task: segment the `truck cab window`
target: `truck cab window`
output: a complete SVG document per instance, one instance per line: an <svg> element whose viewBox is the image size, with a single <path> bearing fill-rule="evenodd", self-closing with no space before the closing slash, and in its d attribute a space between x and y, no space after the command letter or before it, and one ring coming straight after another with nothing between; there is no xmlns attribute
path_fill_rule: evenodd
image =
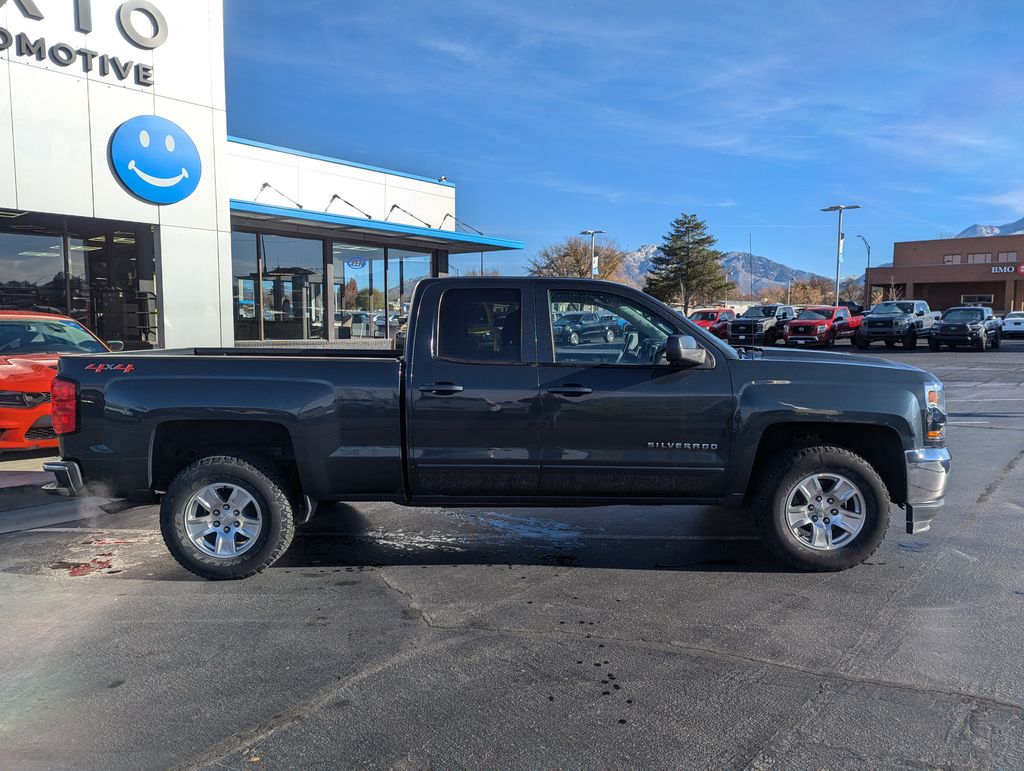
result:
<svg viewBox="0 0 1024 771"><path fill-rule="evenodd" d="M636 302L610 293L587 291L554 291L549 293L549 299L554 363L559 364L608 364L630 366L648 366L668 363L664 355L666 339L675 332L670 324Z"/></svg>
<svg viewBox="0 0 1024 771"><path fill-rule="evenodd" d="M463 361L496 362L521 362L522 318L520 289L450 289L442 295L439 310L439 331L436 355L441 358Z"/></svg>

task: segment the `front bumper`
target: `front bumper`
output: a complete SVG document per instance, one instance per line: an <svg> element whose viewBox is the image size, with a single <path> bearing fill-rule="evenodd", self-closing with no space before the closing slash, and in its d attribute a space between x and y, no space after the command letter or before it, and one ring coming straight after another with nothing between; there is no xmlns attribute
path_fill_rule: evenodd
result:
<svg viewBox="0 0 1024 771"><path fill-rule="evenodd" d="M735 346L746 346L751 345L758 346L763 345L766 341L766 332L756 332L739 334L729 333L728 338L729 344Z"/></svg>
<svg viewBox="0 0 1024 771"><path fill-rule="evenodd" d="M44 471L55 474L55 483L44 486L45 491L55 494L69 496L78 496L84 488L81 471L77 463L70 461L53 461L42 464Z"/></svg>
<svg viewBox="0 0 1024 771"><path fill-rule="evenodd" d="M795 334L786 336L785 341L787 345L798 346L810 346L826 344L828 336L826 332L821 335L815 335Z"/></svg>
<svg viewBox="0 0 1024 771"><path fill-rule="evenodd" d="M886 328L866 329L862 326L857 335L872 341L901 340L911 328L905 327L899 329L891 328Z"/></svg>
<svg viewBox="0 0 1024 771"><path fill-rule="evenodd" d="M937 333L932 336L939 344L948 345L974 345L980 340L980 334L976 332L959 333L949 334Z"/></svg>
<svg viewBox="0 0 1024 771"><path fill-rule="evenodd" d="M937 509L944 505L944 498L951 466L951 456L947 448L923 448L905 451L907 488L906 515L906 533L911 534L919 533L929 530Z"/></svg>

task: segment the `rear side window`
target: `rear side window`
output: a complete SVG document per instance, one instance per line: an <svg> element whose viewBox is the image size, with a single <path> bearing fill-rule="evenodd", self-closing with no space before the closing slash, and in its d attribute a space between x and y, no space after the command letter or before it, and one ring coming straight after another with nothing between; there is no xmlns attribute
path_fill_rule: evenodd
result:
<svg viewBox="0 0 1024 771"><path fill-rule="evenodd" d="M440 358L476 362L518 362L522 360L522 327L521 292L517 289L450 289L443 294L440 302L438 336L436 355Z"/></svg>

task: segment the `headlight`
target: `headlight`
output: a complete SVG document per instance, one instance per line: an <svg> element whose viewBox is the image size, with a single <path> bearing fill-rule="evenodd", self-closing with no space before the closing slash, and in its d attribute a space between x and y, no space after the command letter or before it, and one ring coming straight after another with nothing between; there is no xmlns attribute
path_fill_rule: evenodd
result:
<svg viewBox="0 0 1024 771"><path fill-rule="evenodd" d="M827 325L818 325L816 329L817 329L817 334L825 333L827 329Z"/></svg>
<svg viewBox="0 0 1024 771"><path fill-rule="evenodd" d="M50 393L41 393L10 391L0 391L0 406L20 408L32 408L49 401L50 397Z"/></svg>
<svg viewBox="0 0 1024 771"><path fill-rule="evenodd" d="M907 325L908 321L905 319L898 319L894 321L894 326L898 327L902 327Z"/></svg>
<svg viewBox="0 0 1024 771"><path fill-rule="evenodd" d="M755 326L755 331L760 332L764 331L764 325L758 322Z"/></svg>
<svg viewBox="0 0 1024 771"><path fill-rule="evenodd" d="M936 381L925 385L926 405L926 444L934 446L943 446L945 439L945 430L947 419L943 384Z"/></svg>

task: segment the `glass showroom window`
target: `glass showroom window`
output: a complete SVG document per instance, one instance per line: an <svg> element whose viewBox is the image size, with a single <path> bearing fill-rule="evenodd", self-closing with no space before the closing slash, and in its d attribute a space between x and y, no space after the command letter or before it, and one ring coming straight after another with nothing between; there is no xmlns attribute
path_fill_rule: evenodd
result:
<svg viewBox="0 0 1024 771"><path fill-rule="evenodd" d="M431 253L388 248L388 312L390 323L390 337L407 319L412 293L421 279L431 277Z"/></svg>
<svg viewBox="0 0 1024 771"><path fill-rule="evenodd" d="M61 235L0 232L0 307L11 309L47 309L61 313L66 313L66 301L64 281L65 269Z"/></svg>
<svg viewBox="0 0 1024 771"><path fill-rule="evenodd" d="M334 270L335 327L337 339L384 336L385 278L386 250L382 248L356 244L334 243L332 247Z"/></svg>
<svg viewBox="0 0 1024 771"><path fill-rule="evenodd" d="M256 291L256 282L259 271L257 260L257 234L236 231L231 233L232 243L232 269L234 334L236 340L261 340Z"/></svg>
<svg viewBox="0 0 1024 771"><path fill-rule="evenodd" d="M263 269L261 288L264 333L266 339L315 339L324 337L323 254L323 242L319 240L297 238L260 233L262 241Z"/></svg>

